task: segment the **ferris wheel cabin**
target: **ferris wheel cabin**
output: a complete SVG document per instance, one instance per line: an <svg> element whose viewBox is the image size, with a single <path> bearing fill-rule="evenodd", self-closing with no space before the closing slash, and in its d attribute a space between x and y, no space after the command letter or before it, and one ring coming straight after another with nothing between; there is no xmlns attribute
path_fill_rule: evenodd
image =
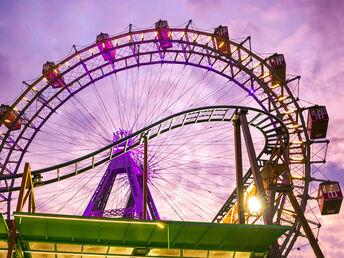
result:
<svg viewBox="0 0 344 258"><path fill-rule="evenodd" d="M277 53L273 55L268 59L269 64L275 73L271 73L270 77L272 85L280 84L281 83L280 79L283 81L287 80L286 79L286 65L285 61L284 56L283 54L277 54ZM276 75L277 73L277 77Z"/></svg>
<svg viewBox="0 0 344 258"><path fill-rule="evenodd" d="M113 44L112 43L110 39L109 41L109 34L105 33L101 33L96 37L96 41L98 48L98 49L102 54L103 59L106 61L110 60L114 60L116 56Z"/></svg>
<svg viewBox="0 0 344 258"><path fill-rule="evenodd" d="M17 118L18 114L17 112L13 110L9 112L10 108L10 106L6 105L1 105L0 108L0 118L2 119L4 118L4 123L5 125L9 130L12 126L12 130L19 130L21 127L21 121L19 120L15 122L16 118ZM2 116L6 116L7 113L7 117L5 117L5 118Z"/></svg>
<svg viewBox="0 0 344 258"><path fill-rule="evenodd" d="M308 132L310 139L313 139L326 138L327 131L329 119L329 117L325 106L314 106L309 108L308 119L307 124Z"/></svg>
<svg viewBox="0 0 344 258"><path fill-rule="evenodd" d="M220 25L219 27L215 28L214 33L215 35L219 37L219 38L216 38L216 44L219 51L225 54L230 54L231 52L230 48L230 44L227 42L229 39L228 27L226 26L222 26ZM224 40L221 40L222 38ZM221 39L219 39L220 37Z"/></svg>
<svg viewBox="0 0 344 258"><path fill-rule="evenodd" d="M339 213L341 206L343 198L343 196L338 182L324 182L319 185L318 196L318 202L320 210L322 215L337 214Z"/></svg>
<svg viewBox="0 0 344 258"><path fill-rule="evenodd" d="M60 76L60 72L58 68L55 68L54 70L55 64L54 62L49 62L47 61L44 65L43 63L42 73L47 75L45 77L45 78L50 84L51 82L52 87L57 88L66 87L66 85L62 76Z"/></svg>
<svg viewBox="0 0 344 258"><path fill-rule="evenodd" d="M171 41L172 37L171 32L169 29L168 22L165 20L159 20L159 21L155 23L155 29L157 29L157 37L160 43L160 47L164 50L173 46Z"/></svg>

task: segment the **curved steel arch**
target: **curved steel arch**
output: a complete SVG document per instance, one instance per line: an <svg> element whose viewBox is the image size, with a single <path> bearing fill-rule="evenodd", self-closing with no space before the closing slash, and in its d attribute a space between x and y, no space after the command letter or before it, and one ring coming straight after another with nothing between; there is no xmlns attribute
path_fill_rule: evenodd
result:
<svg viewBox="0 0 344 258"><path fill-rule="evenodd" d="M212 71L233 81L252 95L263 109L283 118L285 122L298 127L288 129L293 139L298 139L307 142L300 147L303 162L299 164L293 164L293 166L301 166L306 180L299 183L303 189L301 206L304 210L306 204L310 172L309 155L309 140L306 130L305 122L297 102L293 96L286 82L282 81L281 87L287 94L272 89L269 74L273 73L278 76L267 63L242 45L232 41L228 41L229 45L236 48L230 55L225 55L217 50L215 42L216 37L212 34L196 30L175 28L171 28L173 44L178 48L162 52L154 45L158 43L155 29L134 31L113 37L109 40L115 43L114 49L118 52L122 51L128 54L115 60L118 65L118 70L115 66L107 73L103 73L105 69L114 65L109 62L104 62L98 67L91 69L87 69L87 62L101 56L101 52L97 51L96 44L91 45L76 52L55 66L61 70L61 75L68 79L68 74L73 72L80 73L76 80L68 81L68 85L81 84L75 92L66 87L49 94L50 84L43 81L44 74L30 85L10 108L19 108L20 112L17 121L29 113L32 104L38 104L38 109L28 120L15 141L10 136L11 128L4 134L0 147L3 151L5 144L10 144L8 154L1 170L1 175L5 171L13 152L21 153L13 174L17 172L25 152L39 129L56 110L74 94L96 81L116 72L142 65L148 65L154 63L177 63L197 66ZM240 75L247 75L242 83L235 79ZM151 51L144 52L140 46L149 46ZM145 63L136 61L148 56L149 60ZM257 92L266 95L265 99L258 99ZM89 76L98 72L104 74L96 78ZM279 96L285 96L289 102L279 101ZM192 57L199 57L198 62L192 62ZM70 95L59 100L67 91ZM174 54L173 59L168 54ZM125 63L122 67L120 62ZM57 105L52 102L58 101ZM270 103L273 107L269 108Z"/></svg>

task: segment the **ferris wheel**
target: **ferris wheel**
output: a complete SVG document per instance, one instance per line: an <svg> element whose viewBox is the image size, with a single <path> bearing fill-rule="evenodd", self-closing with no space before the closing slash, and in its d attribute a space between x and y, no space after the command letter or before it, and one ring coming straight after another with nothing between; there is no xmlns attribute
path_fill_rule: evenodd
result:
<svg viewBox="0 0 344 258"><path fill-rule="evenodd" d="M234 124L243 113L251 132L259 170L264 175L273 161L277 172L273 182L292 181L294 195L316 236L320 225L308 210L307 203L318 187L318 180L322 182L319 193L322 214L338 213L342 199L339 184L316 178L317 169L310 169L321 162L313 160L313 146L321 146L315 156L327 148L326 131L328 118L325 107L301 108L295 93L299 77L289 78L286 74L286 63L282 54L276 54L263 58L252 52L250 37L238 42L229 39L228 27L220 26L210 33L193 28L191 21L184 27L169 28L167 21L159 20L152 29L137 29L130 25L127 32L113 36L101 32L92 44L82 47L73 46L72 53L61 61L44 63L41 77L25 83L26 88L20 97L10 106L1 106L0 149L1 211L10 217L15 205L25 161L31 164L38 212L96 216L142 218L144 213L141 198L142 194L145 145L148 149L148 193L148 219L167 219L221 223L238 223L240 219L236 186L235 163ZM284 191L268 189L270 176L263 176L265 191L270 193L273 222L293 227L277 241L281 254L287 256L295 245L302 245L303 232L292 205ZM264 217L261 211L248 209L248 201L258 193L249 157L243 156L242 166L244 173L241 185L245 195L244 224L264 224ZM304 117L309 111L308 124ZM242 145L243 149L249 152L249 147Z"/></svg>

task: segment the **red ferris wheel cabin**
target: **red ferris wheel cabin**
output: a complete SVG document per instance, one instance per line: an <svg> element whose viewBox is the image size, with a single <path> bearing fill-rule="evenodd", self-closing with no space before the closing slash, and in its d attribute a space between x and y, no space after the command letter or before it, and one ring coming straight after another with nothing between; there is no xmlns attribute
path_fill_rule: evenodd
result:
<svg viewBox="0 0 344 258"><path fill-rule="evenodd" d="M19 120L15 122L16 118L17 120L18 112L14 110L11 110L9 113L10 107L11 106L5 105L1 105L0 108L0 118L3 119L4 119L4 123L7 128L10 129L15 130L19 130L21 127L21 122L19 118ZM7 117L3 117L4 116L5 116ZM7 116L6 115L7 113Z"/></svg>
<svg viewBox="0 0 344 258"><path fill-rule="evenodd" d="M320 210L322 215L335 214L339 213L341 206L343 198L343 196L338 182L324 182L319 185L318 196L318 202Z"/></svg>

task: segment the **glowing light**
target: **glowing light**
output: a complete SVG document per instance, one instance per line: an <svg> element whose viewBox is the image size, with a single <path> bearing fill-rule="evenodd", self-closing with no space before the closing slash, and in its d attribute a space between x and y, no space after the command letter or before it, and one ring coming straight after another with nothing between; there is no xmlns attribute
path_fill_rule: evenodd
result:
<svg viewBox="0 0 344 258"><path fill-rule="evenodd" d="M224 42L221 42L221 43L218 48L221 48L224 44Z"/></svg>
<svg viewBox="0 0 344 258"><path fill-rule="evenodd" d="M29 100L25 97L22 98L23 100L28 102Z"/></svg>
<svg viewBox="0 0 344 258"><path fill-rule="evenodd" d="M212 37L209 37L207 41L207 45L212 39Z"/></svg>
<svg viewBox="0 0 344 258"><path fill-rule="evenodd" d="M260 213L261 207L260 201L255 197L253 196L249 198L248 203L249 209L251 213Z"/></svg>
<svg viewBox="0 0 344 258"><path fill-rule="evenodd" d="M70 67L70 66L67 60L65 63L65 64L69 69Z"/></svg>
<svg viewBox="0 0 344 258"><path fill-rule="evenodd" d="M131 37L132 38L130 33L128 36L129 41L131 41Z"/></svg>
<svg viewBox="0 0 344 258"><path fill-rule="evenodd" d="M251 94L254 94L255 92L254 88L253 90L252 88L250 91Z"/></svg>
<svg viewBox="0 0 344 258"><path fill-rule="evenodd" d="M171 31L169 31L168 36L169 39L171 36Z"/></svg>
<svg viewBox="0 0 344 258"><path fill-rule="evenodd" d="M298 124L294 124L287 127L290 129L293 129L298 128Z"/></svg>
<svg viewBox="0 0 344 258"><path fill-rule="evenodd" d="M183 38L185 36L186 32L184 30L181 38Z"/></svg>
<svg viewBox="0 0 344 258"><path fill-rule="evenodd" d="M252 69L255 69L261 65L261 63L259 63L255 65Z"/></svg>
<svg viewBox="0 0 344 258"><path fill-rule="evenodd" d="M13 108L13 111L18 112L19 110L15 108Z"/></svg>
<svg viewBox="0 0 344 258"><path fill-rule="evenodd" d="M80 61L81 59L81 57L78 53L77 56Z"/></svg>
<svg viewBox="0 0 344 258"><path fill-rule="evenodd" d="M291 142L291 144L295 144L295 145L299 144L303 144L303 141L293 141L295 142Z"/></svg>
<svg viewBox="0 0 344 258"><path fill-rule="evenodd" d="M54 73L57 74L58 74L58 72L55 68L54 70Z"/></svg>
<svg viewBox="0 0 344 258"><path fill-rule="evenodd" d="M104 49L105 47L105 43L103 41L102 46Z"/></svg>
<svg viewBox="0 0 344 258"><path fill-rule="evenodd" d="M8 119L5 119L4 121L5 123L9 123L12 122Z"/></svg>
<svg viewBox="0 0 344 258"><path fill-rule="evenodd" d="M301 176L296 176L298 175L294 176L293 175L292 179L297 179L301 180L305 179Z"/></svg>
<svg viewBox="0 0 344 258"><path fill-rule="evenodd" d="M303 158L301 157L291 157L291 160L294 161L303 161Z"/></svg>
<svg viewBox="0 0 344 258"><path fill-rule="evenodd" d="M194 39L195 42L199 36L199 34L196 34L195 38Z"/></svg>
<svg viewBox="0 0 344 258"><path fill-rule="evenodd" d="M38 91L36 88L32 87L32 90L36 92Z"/></svg>
<svg viewBox="0 0 344 258"><path fill-rule="evenodd" d="M115 42L116 46L118 46L118 39L116 37Z"/></svg>
<svg viewBox="0 0 344 258"><path fill-rule="evenodd" d="M281 86L279 85L281 84L276 84L274 85L270 88L274 89Z"/></svg>
<svg viewBox="0 0 344 258"><path fill-rule="evenodd" d="M283 97L279 97L278 100L278 101L282 101L288 98L286 97L288 96L281 96Z"/></svg>
<svg viewBox="0 0 344 258"><path fill-rule="evenodd" d="M48 82L48 81L45 77L42 79L46 82Z"/></svg>
<svg viewBox="0 0 344 258"><path fill-rule="evenodd" d="M159 32L157 31L156 30L155 38L158 36Z"/></svg>
<svg viewBox="0 0 344 258"><path fill-rule="evenodd" d="M263 79L264 79L270 75L270 73L266 73L266 74L260 77Z"/></svg>
<svg viewBox="0 0 344 258"><path fill-rule="evenodd" d="M142 33L141 38L143 41L144 39L144 33Z"/></svg>
<svg viewBox="0 0 344 258"><path fill-rule="evenodd" d="M287 115L295 112L295 110L288 110L283 114Z"/></svg>
<svg viewBox="0 0 344 258"><path fill-rule="evenodd" d="M296 215L294 213L288 210L284 209L283 208L283 213L290 215Z"/></svg>
<svg viewBox="0 0 344 258"><path fill-rule="evenodd" d="M254 185L252 182L247 188L245 191L248 193L249 193L254 189Z"/></svg>
<svg viewBox="0 0 344 258"><path fill-rule="evenodd" d="M4 135L4 133L2 132L0 132L0 135Z"/></svg>
<svg viewBox="0 0 344 258"><path fill-rule="evenodd" d="M249 54L248 54L240 61L245 61L249 56Z"/></svg>
<svg viewBox="0 0 344 258"><path fill-rule="evenodd" d="M238 47L237 47L230 53L234 54L238 49Z"/></svg>
<svg viewBox="0 0 344 258"><path fill-rule="evenodd" d="M92 56L93 54L93 49L91 48L90 47L89 51L91 54ZM104 46L105 48L105 44L103 42Z"/></svg>

